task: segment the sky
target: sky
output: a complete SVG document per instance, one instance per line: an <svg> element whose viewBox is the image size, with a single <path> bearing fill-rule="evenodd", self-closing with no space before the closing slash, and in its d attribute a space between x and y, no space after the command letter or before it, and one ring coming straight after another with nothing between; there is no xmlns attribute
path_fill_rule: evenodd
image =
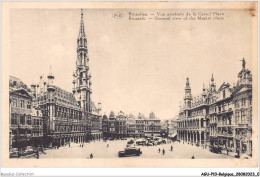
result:
<svg viewBox="0 0 260 177"><path fill-rule="evenodd" d="M217 21L157 21L153 20L147 21L128 21L127 12L145 12L149 13L164 12L174 12L178 10L144 10L124 9L119 11L125 15L122 19L113 18L113 14L119 10L84 9L84 17L85 31L88 42L88 53L90 60L90 69L92 76L92 98L95 103L102 102L102 112L108 115L112 109L116 114L121 110L127 114L131 113L136 115L140 112L147 117L152 110L159 119L167 119L175 117L179 110L179 102L183 100L186 77L190 77L191 93L195 96L201 93L203 84L207 87L213 72L218 89L223 82L229 82L232 86L237 80L237 74L242 68L240 60L244 57L247 63L246 67L251 70L252 46L251 19L246 10L222 10L225 14L225 20ZM55 79L54 84L68 91L72 91L72 75L76 67L76 42L80 25L80 9L11 9L10 14L10 75L17 77L29 85L33 82L39 82L39 75L47 76L51 64Z"/></svg>

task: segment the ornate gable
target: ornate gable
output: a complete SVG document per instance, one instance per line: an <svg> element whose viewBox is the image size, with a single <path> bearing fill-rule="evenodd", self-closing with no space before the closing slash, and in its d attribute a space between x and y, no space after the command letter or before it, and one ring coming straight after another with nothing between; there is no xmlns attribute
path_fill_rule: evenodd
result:
<svg viewBox="0 0 260 177"><path fill-rule="evenodd" d="M15 95L23 97L30 99L32 99L32 97L29 93L29 91L28 93L25 89L21 88L23 89L11 90L10 93L11 95Z"/></svg>

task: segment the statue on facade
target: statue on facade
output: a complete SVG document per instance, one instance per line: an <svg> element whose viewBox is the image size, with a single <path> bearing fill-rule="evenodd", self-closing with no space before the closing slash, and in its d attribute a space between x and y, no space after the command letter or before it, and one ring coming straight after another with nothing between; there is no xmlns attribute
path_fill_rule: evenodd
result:
<svg viewBox="0 0 260 177"><path fill-rule="evenodd" d="M242 61L242 66L244 70L246 63L244 58L241 60L239 61Z"/></svg>

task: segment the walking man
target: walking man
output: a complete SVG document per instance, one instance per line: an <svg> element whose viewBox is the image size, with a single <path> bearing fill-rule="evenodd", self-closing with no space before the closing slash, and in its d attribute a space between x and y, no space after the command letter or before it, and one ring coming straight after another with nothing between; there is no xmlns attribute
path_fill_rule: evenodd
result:
<svg viewBox="0 0 260 177"><path fill-rule="evenodd" d="M229 154L229 149L230 148L226 147L227 153L228 156Z"/></svg>
<svg viewBox="0 0 260 177"><path fill-rule="evenodd" d="M160 152L160 147L158 150L159 154Z"/></svg>
<svg viewBox="0 0 260 177"><path fill-rule="evenodd" d="M39 151L37 147L37 149L36 156L38 160L39 158Z"/></svg>
<svg viewBox="0 0 260 177"><path fill-rule="evenodd" d="M165 150L163 148L162 152L164 156L165 153Z"/></svg>
<svg viewBox="0 0 260 177"><path fill-rule="evenodd" d="M173 146L171 146L171 151L173 151Z"/></svg>

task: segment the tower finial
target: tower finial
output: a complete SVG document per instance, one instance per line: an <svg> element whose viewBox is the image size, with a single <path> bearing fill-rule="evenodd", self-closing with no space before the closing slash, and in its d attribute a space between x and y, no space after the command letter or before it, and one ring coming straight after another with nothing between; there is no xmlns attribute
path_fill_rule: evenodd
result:
<svg viewBox="0 0 260 177"><path fill-rule="evenodd" d="M214 77L212 72L211 82L212 81L214 81Z"/></svg>
<svg viewBox="0 0 260 177"><path fill-rule="evenodd" d="M189 77L187 77L186 80L186 85L189 85Z"/></svg>
<svg viewBox="0 0 260 177"><path fill-rule="evenodd" d="M242 61L242 66L244 70L245 68L246 63L244 58L241 60L239 61Z"/></svg>
<svg viewBox="0 0 260 177"><path fill-rule="evenodd" d="M80 26L79 37L85 37L84 24L83 13L83 9L81 9L81 19Z"/></svg>
<svg viewBox="0 0 260 177"><path fill-rule="evenodd" d="M53 75L52 70L52 66L50 64L49 75Z"/></svg>
<svg viewBox="0 0 260 177"><path fill-rule="evenodd" d="M51 78L54 79L54 76L52 72L52 68L50 64L50 68L49 73L47 77L47 78Z"/></svg>

